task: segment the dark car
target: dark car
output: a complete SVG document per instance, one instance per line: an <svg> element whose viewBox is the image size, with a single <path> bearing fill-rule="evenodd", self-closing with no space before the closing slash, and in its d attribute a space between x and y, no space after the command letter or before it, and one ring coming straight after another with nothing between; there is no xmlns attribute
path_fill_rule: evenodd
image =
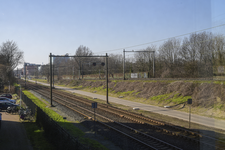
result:
<svg viewBox="0 0 225 150"><path fill-rule="evenodd" d="M4 97L12 99L12 95L7 93L8 94L4 94L0 95L0 97Z"/></svg>
<svg viewBox="0 0 225 150"><path fill-rule="evenodd" d="M8 107L16 107L20 106L7 101L1 101L0 104L0 110L7 110Z"/></svg>
<svg viewBox="0 0 225 150"><path fill-rule="evenodd" d="M0 102L3 101L8 101L15 104L16 102L16 100L11 99L4 97L0 97Z"/></svg>

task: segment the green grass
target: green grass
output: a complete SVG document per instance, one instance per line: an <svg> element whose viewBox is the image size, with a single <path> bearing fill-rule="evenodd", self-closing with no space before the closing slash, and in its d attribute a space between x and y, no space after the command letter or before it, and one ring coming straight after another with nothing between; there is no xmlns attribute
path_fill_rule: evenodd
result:
<svg viewBox="0 0 225 150"><path fill-rule="evenodd" d="M171 98L168 97L173 93L168 93L170 94L159 95L151 97L151 101L152 100L160 102L172 103L177 104L185 102L189 99L192 97L190 96L177 96L181 94L178 93L176 94Z"/></svg>
<svg viewBox="0 0 225 150"><path fill-rule="evenodd" d="M151 97L150 99L156 101L160 102L163 101L168 98L171 94L172 93L169 94L159 95Z"/></svg>
<svg viewBox="0 0 225 150"><path fill-rule="evenodd" d="M222 103L218 104L214 104L213 108L216 110L216 109L223 110L224 110L224 104L220 104Z"/></svg>
<svg viewBox="0 0 225 150"><path fill-rule="evenodd" d="M29 138L32 144L33 149L37 150L41 149L39 150L52 150L56 149L56 147L49 143L47 138L46 138L44 134L44 130L37 126L35 122L25 122L24 124L28 138Z"/></svg>
<svg viewBox="0 0 225 150"><path fill-rule="evenodd" d="M117 92L116 94L120 96L127 96L132 95L133 92L134 94L134 91L128 91L126 92Z"/></svg>
<svg viewBox="0 0 225 150"><path fill-rule="evenodd" d="M96 141L86 138L82 137L84 136L84 134L80 129L76 127L70 122L66 120L64 120L62 116L61 116L51 109L45 106L47 106L47 105L41 101L31 93L28 91L23 91L25 95L29 98L39 107L49 116L60 125L62 126L75 137L79 138L79 141L83 144L87 145L91 145L92 147L102 149L107 149L102 145L100 144Z"/></svg>
<svg viewBox="0 0 225 150"><path fill-rule="evenodd" d="M48 83L48 80L42 79L31 79L34 81L38 80L36 81L40 82Z"/></svg>
<svg viewBox="0 0 225 150"><path fill-rule="evenodd" d="M190 96L178 96L174 97L170 99L166 100L166 102L171 102L177 104L187 102L188 99L192 99L192 97Z"/></svg>

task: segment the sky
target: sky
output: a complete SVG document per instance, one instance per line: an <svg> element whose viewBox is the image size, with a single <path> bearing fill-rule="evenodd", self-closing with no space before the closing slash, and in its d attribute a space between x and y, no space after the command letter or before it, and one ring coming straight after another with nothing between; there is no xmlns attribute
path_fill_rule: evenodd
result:
<svg viewBox="0 0 225 150"><path fill-rule="evenodd" d="M45 64L49 62L49 54L62 55L67 54L74 55L77 48L81 45L88 47L95 55L116 54L122 54L123 49L130 50L139 50L150 46L160 44L154 41L161 40L192 32L198 31L203 29L212 28L205 31L224 34L225 30L225 26L213 27L225 24L225 0L0 0L0 44L9 40L15 41L20 49L24 52L24 61L30 63ZM144 44L141 46L134 46L134 45Z"/></svg>

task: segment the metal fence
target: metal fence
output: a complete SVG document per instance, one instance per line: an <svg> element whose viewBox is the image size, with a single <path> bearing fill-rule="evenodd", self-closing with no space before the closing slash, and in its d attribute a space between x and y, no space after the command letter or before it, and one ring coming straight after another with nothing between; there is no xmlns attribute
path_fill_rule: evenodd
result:
<svg viewBox="0 0 225 150"><path fill-rule="evenodd" d="M54 145L57 149L72 150L70 149L83 150L87 150L92 148L87 147L82 144L74 137L69 133L62 127L56 122L51 118L39 107L30 99L22 92L21 94L21 98L25 104L31 111L36 117L36 123L42 127L43 127L46 136ZM19 88L16 88L16 92L19 96L20 95L20 91Z"/></svg>

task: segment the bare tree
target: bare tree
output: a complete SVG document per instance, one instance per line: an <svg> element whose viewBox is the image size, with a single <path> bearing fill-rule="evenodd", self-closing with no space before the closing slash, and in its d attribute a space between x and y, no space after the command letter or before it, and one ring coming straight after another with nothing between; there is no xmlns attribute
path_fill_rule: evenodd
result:
<svg viewBox="0 0 225 150"><path fill-rule="evenodd" d="M73 59L74 65L74 66L76 69L77 70L83 70L79 73L83 74L87 74L89 71L87 70L91 69L88 67L90 66L85 64L92 62L93 62L97 60L96 58L87 58L77 57ZM87 47L82 45L80 46L79 46L75 53L75 56L93 56L93 52Z"/></svg>
<svg viewBox="0 0 225 150"><path fill-rule="evenodd" d="M213 38L213 47L212 45L213 49L212 47L213 51L213 63L216 67L217 66L225 65L225 40L223 36L221 35L215 35Z"/></svg>
<svg viewBox="0 0 225 150"><path fill-rule="evenodd" d="M108 65L109 69L109 73L111 74L118 73L122 73L123 67L123 56L120 54L109 54Z"/></svg>
<svg viewBox="0 0 225 150"><path fill-rule="evenodd" d="M197 77L208 77L212 76L213 70L212 71L213 63L213 38L212 33L202 32L200 33L194 33L189 36L189 38L186 37L183 41L182 47L179 52L180 58L183 60L181 60L184 65L185 71L186 76Z"/></svg>
<svg viewBox="0 0 225 150"><path fill-rule="evenodd" d="M180 49L181 45L181 43L179 39L171 38L173 39L169 39L162 44L159 48L159 56L165 67L164 70L164 72L169 72L165 75L168 77L173 77L177 76L178 68L179 62L178 64L179 55L178 53Z"/></svg>
<svg viewBox="0 0 225 150"><path fill-rule="evenodd" d="M0 62L2 67L0 68L4 69L4 72L1 72L4 77L4 81L3 82L11 81L13 79L13 75L12 73L14 69L15 69L17 65L21 64L23 60L23 52L20 50L19 49L17 45L14 41L6 41L5 43L4 41L0 47L0 52L1 62Z"/></svg>
<svg viewBox="0 0 225 150"><path fill-rule="evenodd" d="M150 51L155 51L156 53L157 49L155 45L152 45L150 46L145 49L138 50L141 51L146 51L144 52L135 52L134 55L135 64L132 65L136 66L132 69L134 69L134 72L148 72L149 76L149 77L153 74L149 72L152 72L153 68L153 53Z"/></svg>

